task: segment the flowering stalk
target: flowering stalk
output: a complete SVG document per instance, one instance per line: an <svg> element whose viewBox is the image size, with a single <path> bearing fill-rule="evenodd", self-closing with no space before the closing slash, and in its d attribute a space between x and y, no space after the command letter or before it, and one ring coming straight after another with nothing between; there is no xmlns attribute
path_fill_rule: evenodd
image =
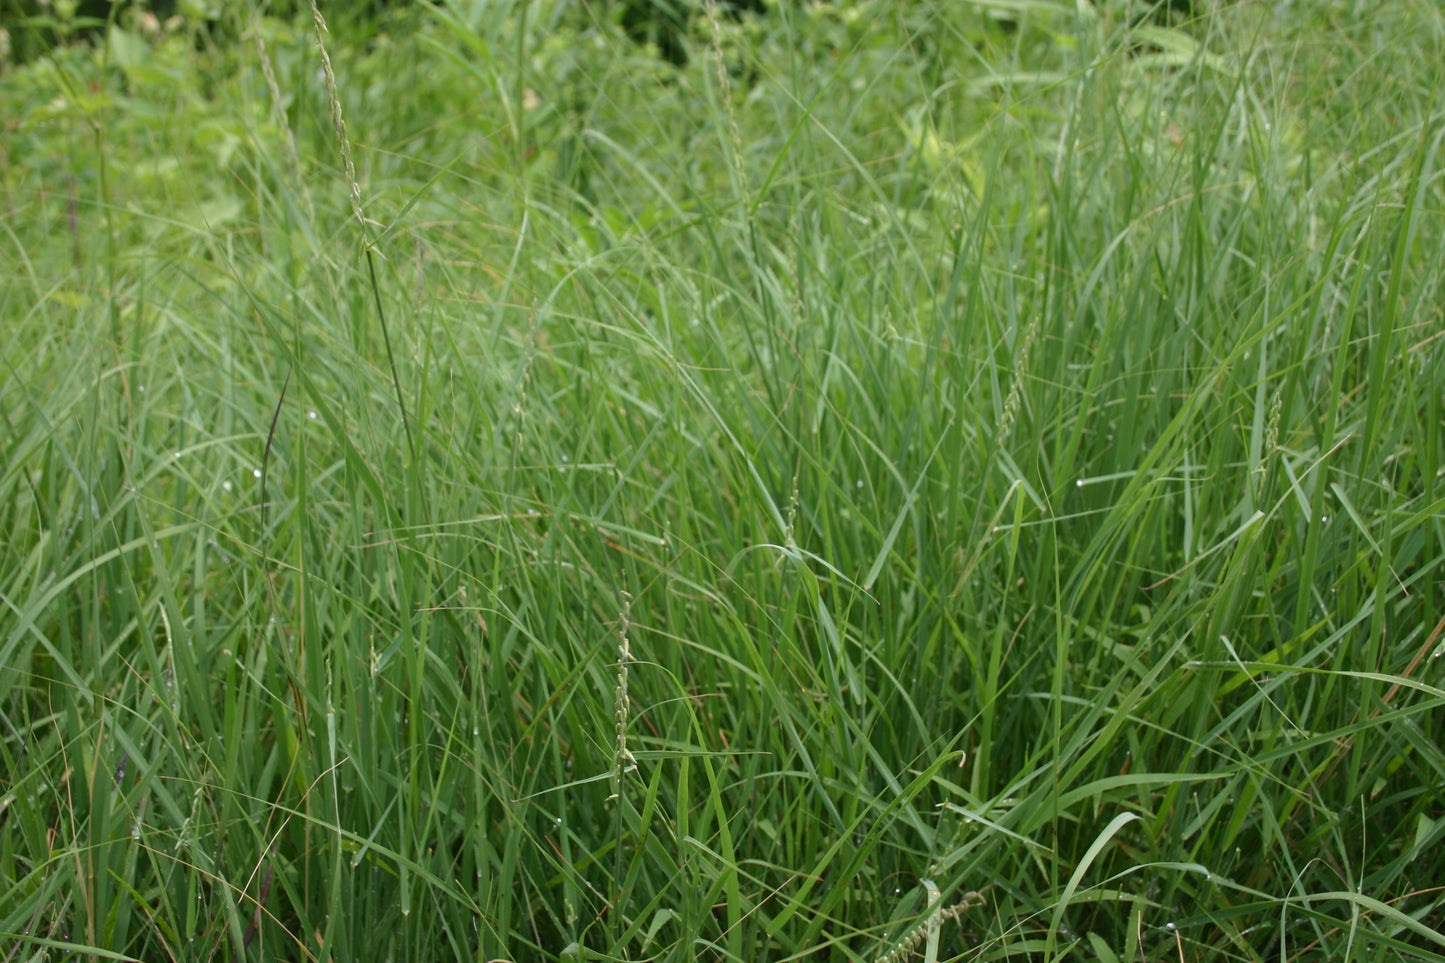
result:
<svg viewBox="0 0 1445 963"><path fill-rule="evenodd" d="M616 685L614 715L616 746L614 757L613 793L610 799L615 799L620 794L621 780L624 774L635 771L637 767L636 759L627 747L627 727L629 711L629 664L632 660L629 638L631 595L624 592L624 606L620 617L619 644L618 680Z"/></svg>

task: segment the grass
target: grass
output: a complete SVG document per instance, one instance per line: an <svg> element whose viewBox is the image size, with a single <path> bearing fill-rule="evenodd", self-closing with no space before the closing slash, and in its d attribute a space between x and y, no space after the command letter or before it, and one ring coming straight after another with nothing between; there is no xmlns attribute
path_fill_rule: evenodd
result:
<svg viewBox="0 0 1445 963"><path fill-rule="evenodd" d="M0 76L4 284L0 288L0 941L5 958L383 960L1445 960L1445 682L1442 678L1442 76L1445 19L1434 3L1204 6L1195 19L1151 20L1125 4L882 2L780 5L764 19L695 18L687 66L675 69L627 42L593 4L452 1L331 23L323 72L315 27L235 4L215 26L117 24L99 48L64 48Z"/></svg>

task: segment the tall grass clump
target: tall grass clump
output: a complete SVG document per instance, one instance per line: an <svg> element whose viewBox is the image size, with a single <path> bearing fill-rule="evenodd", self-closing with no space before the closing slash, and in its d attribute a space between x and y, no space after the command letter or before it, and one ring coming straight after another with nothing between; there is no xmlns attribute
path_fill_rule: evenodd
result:
<svg viewBox="0 0 1445 963"><path fill-rule="evenodd" d="M1442 459L1445 17L1435 3L1171 5L930 0L773 4L757 17L708 0L688 5L679 68L627 40L608 5L555 0L444 1L365 14L332 5L191 7L176 21L117 16L97 39L0 72L0 328L0 947L5 959L230 960L1445 960L1445 720Z"/></svg>

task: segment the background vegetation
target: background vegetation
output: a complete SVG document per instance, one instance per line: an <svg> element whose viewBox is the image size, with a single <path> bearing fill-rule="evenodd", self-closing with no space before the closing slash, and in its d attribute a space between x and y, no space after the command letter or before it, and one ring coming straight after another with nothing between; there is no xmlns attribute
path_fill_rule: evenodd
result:
<svg viewBox="0 0 1445 963"><path fill-rule="evenodd" d="M65 46L0 76L0 533L0 943L6 959L269 960L1445 960L1445 687L1442 683L1442 79L1445 15L1430 1L1214 5L1162 20L1123 0L895 0L785 4L736 20L701 7L686 22L681 67L624 38L620 12L570 0L450 0L316 25L235 3L218 20L117 18L91 46Z"/></svg>

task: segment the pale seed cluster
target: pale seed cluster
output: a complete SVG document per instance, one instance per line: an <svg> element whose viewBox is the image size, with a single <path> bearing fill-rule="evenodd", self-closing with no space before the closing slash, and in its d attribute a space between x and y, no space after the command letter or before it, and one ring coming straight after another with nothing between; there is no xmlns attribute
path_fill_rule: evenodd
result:
<svg viewBox="0 0 1445 963"><path fill-rule="evenodd" d="M968 910L986 905L981 892L971 891L964 894L961 900L951 906L939 910L931 914L918 924L887 954L879 959L876 963L904 963L927 938L930 933L939 929L945 923L956 919Z"/></svg>
<svg viewBox="0 0 1445 963"><path fill-rule="evenodd" d="M996 431L996 445L1000 447L1004 444L1012 430L1020 401L1021 390L1030 355L1038 334L1040 323L1037 314L1031 322L1025 333L1015 366L1015 375L1005 402Z"/></svg>
<svg viewBox="0 0 1445 963"><path fill-rule="evenodd" d="M615 691L615 702L614 715L616 746L614 764L614 797L620 790L620 782L623 775L637 769L636 759L627 747L627 728L629 709L629 664L632 660L628 635L630 624L630 594L624 593L624 606L620 617L618 679Z"/></svg>
<svg viewBox="0 0 1445 963"><path fill-rule="evenodd" d="M311 0L311 6L334 131L338 142L346 178L350 186L350 200L353 213L364 229L367 223L361 205L361 194L340 101L333 66L325 45L325 36L330 32L315 0Z"/></svg>
<svg viewBox="0 0 1445 963"><path fill-rule="evenodd" d="M704 7L711 31L712 47L719 87L719 96L726 112L732 149L732 159L738 188L742 193L745 215L752 209L743 162L743 144L731 99L732 94L730 80L722 49L722 30L717 17L716 3L712 0L705 0Z"/></svg>
<svg viewBox="0 0 1445 963"><path fill-rule="evenodd" d="M298 174L298 193L309 220L315 221L310 199L303 180L300 180L300 173L303 169L294 135L288 121L283 99L266 46L259 22L254 22L252 28L258 51L262 72L270 94L272 105L283 133L291 169ZM334 109L339 113L339 105Z"/></svg>

